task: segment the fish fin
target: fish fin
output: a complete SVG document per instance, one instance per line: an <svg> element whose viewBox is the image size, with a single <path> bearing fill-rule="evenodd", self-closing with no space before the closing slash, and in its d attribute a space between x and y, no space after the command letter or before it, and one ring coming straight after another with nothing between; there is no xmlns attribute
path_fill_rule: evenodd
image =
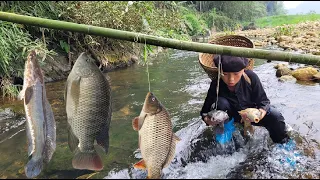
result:
<svg viewBox="0 0 320 180"><path fill-rule="evenodd" d="M141 169L146 169L146 165L144 160L143 159L138 162L134 164L134 168Z"/></svg>
<svg viewBox="0 0 320 180"><path fill-rule="evenodd" d="M41 172L43 168L43 159L41 158L37 159L31 158L28 162L26 166L25 167L25 173L28 178L33 178L39 175Z"/></svg>
<svg viewBox="0 0 320 180"><path fill-rule="evenodd" d="M139 127L138 123L139 121L139 117L138 116L136 117L132 120L132 126L135 131L138 131L139 129L138 125Z"/></svg>
<svg viewBox="0 0 320 180"><path fill-rule="evenodd" d="M104 151L107 155L108 151L109 145L109 126L106 124L101 130L99 135L96 138L97 144L101 146L104 150Z"/></svg>
<svg viewBox="0 0 320 180"><path fill-rule="evenodd" d="M138 119L138 130L140 130L143 125L144 121L147 116L147 114L143 111L141 111L141 112Z"/></svg>
<svg viewBox="0 0 320 180"><path fill-rule="evenodd" d="M167 157L163 165L163 168L167 167L172 161L175 155L176 144L177 140L176 138L178 137L174 135L173 134L172 141L169 152L168 153Z"/></svg>
<svg viewBox="0 0 320 180"><path fill-rule="evenodd" d="M54 117L51 106L46 98L45 103L46 121L45 126L46 124L46 138L44 152L44 163L49 163L56 148L56 125Z"/></svg>
<svg viewBox="0 0 320 180"><path fill-rule="evenodd" d="M87 153L89 152L81 152L78 148L74 157L73 156L72 164L73 168L78 169L84 169L96 171L99 171L103 169L103 163L100 157L94 149L94 152Z"/></svg>
<svg viewBox="0 0 320 180"><path fill-rule="evenodd" d="M66 93L68 93L64 96L66 96L65 103L66 101L66 107L68 122L70 123L73 118L74 114L76 114L79 103L80 89L80 85L81 77L77 77L72 81L70 82L70 86L68 90L69 82L67 82Z"/></svg>
<svg viewBox="0 0 320 180"><path fill-rule="evenodd" d="M67 79L64 89L65 89L64 94L64 100L66 103L67 97L68 85L68 81Z"/></svg>
<svg viewBox="0 0 320 180"><path fill-rule="evenodd" d="M182 140L175 134L173 134L173 142L177 143Z"/></svg>
<svg viewBox="0 0 320 180"><path fill-rule="evenodd" d="M30 101L32 97L33 91L32 87L27 87L24 93L25 104L28 104Z"/></svg>
<svg viewBox="0 0 320 180"><path fill-rule="evenodd" d="M76 105L78 104L78 99L80 98L74 98L75 97L79 97L80 91L80 85L81 77L77 77L76 79L71 82L71 87L70 91L72 98Z"/></svg>
<svg viewBox="0 0 320 180"><path fill-rule="evenodd" d="M74 152L78 146L79 142L78 138L74 135L73 131L70 125L68 125L68 144L71 151L72 152Z"/></svg>

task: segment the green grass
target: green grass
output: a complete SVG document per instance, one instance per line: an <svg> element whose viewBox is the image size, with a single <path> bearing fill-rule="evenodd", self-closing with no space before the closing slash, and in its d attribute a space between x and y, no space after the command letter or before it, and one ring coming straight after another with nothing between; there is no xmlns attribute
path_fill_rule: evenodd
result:
<svg viewBox="0 0 320 180"><path fill-rule="evenodd" d="M272 16L260 18L255 21L256 26L261 27L259 28L270 27L280 26L286 24L296 24L307 21L313 21L320 20L320 14L307 14L305 15L286 15Z"/></svg>

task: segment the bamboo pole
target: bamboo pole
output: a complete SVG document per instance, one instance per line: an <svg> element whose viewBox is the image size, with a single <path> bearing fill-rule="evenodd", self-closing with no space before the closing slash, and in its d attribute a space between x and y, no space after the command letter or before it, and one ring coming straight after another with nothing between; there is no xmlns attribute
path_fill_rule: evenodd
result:
<svg viewBox="0 0 320 180"><path fill-rule="evenodd" d="M216 54L220 54L236 56L240 56L250 58L257 58L299 63L311 65L320 65L320 56L303 54L296 54L288 52L258 49L239 47L225 46L206 43L201 43L184 41L160 37L138 33L94 26L61 21L42 18L20 15L12 13L2 12L0 10L0 20L17 23L23 24L54 29L70 31L75 32L106 37L123 40L140 43L144 43L152 45L165 47L183 50L207 53Z"/></svg>

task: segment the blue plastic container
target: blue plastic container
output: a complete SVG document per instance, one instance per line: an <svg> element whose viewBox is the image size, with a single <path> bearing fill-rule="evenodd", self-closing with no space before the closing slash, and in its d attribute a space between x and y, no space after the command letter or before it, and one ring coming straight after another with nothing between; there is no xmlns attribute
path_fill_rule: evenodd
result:
<svg viewBox="0 0 320 180"><path fill-rule="evenodd" d="M215 137L216 137L216 141L221 144L224 144L231 141L233 132L235 131L234 120L234 119L233 117L230 121L224 124L224 133L222 134L216 134Z"/></svg>

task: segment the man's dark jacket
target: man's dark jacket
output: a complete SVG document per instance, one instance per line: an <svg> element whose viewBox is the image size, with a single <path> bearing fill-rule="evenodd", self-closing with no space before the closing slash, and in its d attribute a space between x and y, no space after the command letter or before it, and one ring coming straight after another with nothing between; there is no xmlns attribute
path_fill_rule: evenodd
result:
<svg viewBox="0 0 320 180"><path fill-rule="evenodd" d="M234 111L238 111L243 110L247 108L261 108L268 112L270 105L270 101L266 95L260 80L258 76L254 72L250 70L245 70L245 72L251 80L251 84L245 80L243 75L240 80L236 85L235 92L230 92L227 86L221 78L220 81L219 96L223 97L227 99L231 105ZM203 118L202 114L209 112L212 104L216 102L216 92L217 80L213 80L210 85L205 101L200 114Z"/></svg>

